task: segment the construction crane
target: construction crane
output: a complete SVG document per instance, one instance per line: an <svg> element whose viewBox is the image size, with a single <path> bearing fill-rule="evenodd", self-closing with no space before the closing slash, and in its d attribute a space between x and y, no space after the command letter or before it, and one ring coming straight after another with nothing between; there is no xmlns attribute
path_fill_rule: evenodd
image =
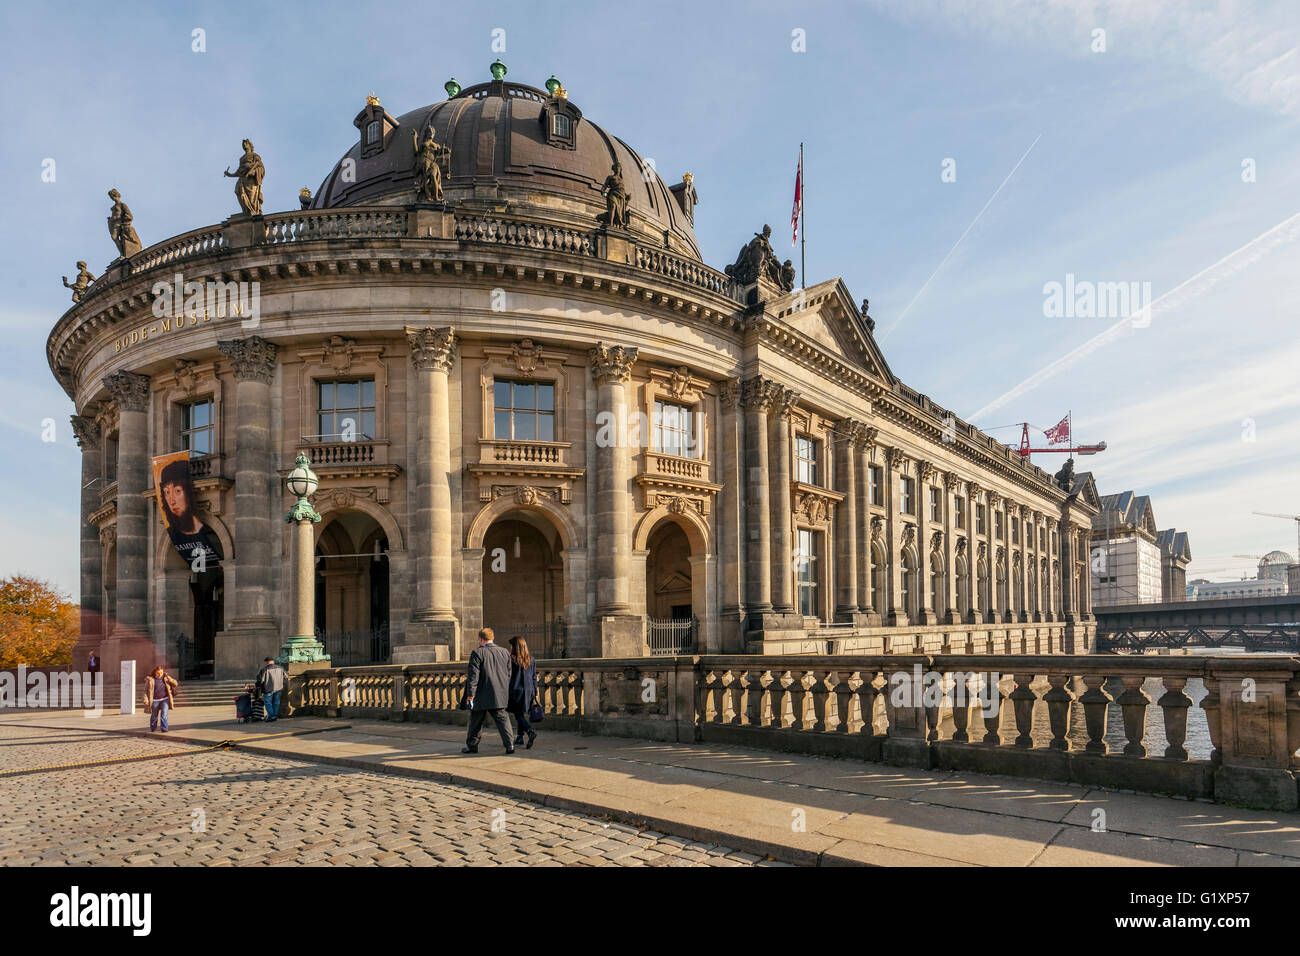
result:
<svg viewBox="0 0 1300 956"><path fill-rule="evenodd" d="M1270 513L1252 512L1256 515L1292 520L1296 522L1297 538L1297 561L1300 561L1300 515L1294 515Z"/></svg>
<svg viewBox="0 0 1300 956"><path fill-rule="evenodd" d="M1064 453L1084 455L1093 455L1105 450L1107 445L1104 441L1096 444L1088 445L1078 445L1068 444L1035 448L1030 446L1029 431L1029 422L1017 423L1022 426L1022 435L1019 446L1016 450L1021 457L1027 459L1033 453Z"/></svg>

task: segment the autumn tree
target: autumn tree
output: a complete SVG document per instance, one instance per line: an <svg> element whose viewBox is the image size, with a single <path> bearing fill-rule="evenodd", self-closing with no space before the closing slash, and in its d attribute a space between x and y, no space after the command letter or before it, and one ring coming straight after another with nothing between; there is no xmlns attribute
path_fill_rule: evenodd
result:
<svg viewBox="0 0 1300 956"><path fill-rule="evenodd" d="M29 666L56 666L71 664L71 653L79 635L79 606L45 581L22 575L0 579L0 668L14 668L21 664Z"/></svg>

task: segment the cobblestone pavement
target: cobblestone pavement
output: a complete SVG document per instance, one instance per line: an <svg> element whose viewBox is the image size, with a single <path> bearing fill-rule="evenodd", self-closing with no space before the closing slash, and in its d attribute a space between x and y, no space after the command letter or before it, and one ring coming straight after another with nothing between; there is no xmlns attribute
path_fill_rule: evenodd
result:
<svg viewBox="0 0 1300 956"><path fill-rule="evenodd" d="M709 866L780 865L726 848L634 828L470 788L250 754L236 750L3 777L0 811L0 865L224 865L247 864L324 865L590 865ZM0 724L0 770L201 749L164 738L135 738L89 730L59 730Z"/></svg>

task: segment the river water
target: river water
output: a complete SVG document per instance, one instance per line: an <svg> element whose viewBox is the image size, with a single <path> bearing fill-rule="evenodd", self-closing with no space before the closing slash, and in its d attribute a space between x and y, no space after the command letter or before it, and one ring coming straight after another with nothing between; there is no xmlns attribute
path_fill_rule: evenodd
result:
<svg viewBox="0 0 1300 956"><path fill-rule="evenodd" d="M1190 759L1209 759L1212 749L1205 712L1199 705L1208 692L1200 678L1189 678L1183 690L1193 703L1188 712L1185 745ZM1152 703L1147 707L1143 742L1149 757L1163 757L1168 742L1165 732L1163 710L1156 702L1166 691L1159 676L1146 679L1142 689ZM1122 708L1113 701L1107 708L1106 740L1110 753L1122 753L1127 740L1124 730ZM1082 752L1088 742L1083 705L1076 701L1071 707L1070 729L1067 735L1073 752ZM1035 747L1046 747L1052 739L1047 706L1041 699L1035 702L1031 732ZM999 734L1004 745L1012 744L1018 733L1012 701L1004 698L1000 714ZM971 742L981 742L984 732L979 703L975 700L968 726ZM1104 691L1114 699L1124 692L1122 680L1112 679L1105 682ZM945 715L940 726L941 739L950 739L954 728L949 715ZM1206 649L1200 656L1226 656L1244 652L1239 649ZM1040 698L1051 687L1045 680L1039 680L1030 686ZM1077 679L1070 687L1077 699L1087 688ZM1009 693L1015 684L1005 678L1001 684L1004 694Z"/></svg>

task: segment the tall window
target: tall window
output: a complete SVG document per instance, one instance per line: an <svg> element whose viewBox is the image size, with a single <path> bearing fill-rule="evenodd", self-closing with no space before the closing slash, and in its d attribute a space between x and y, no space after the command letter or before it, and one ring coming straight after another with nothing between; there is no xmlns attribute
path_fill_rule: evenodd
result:
<svg viewBox="0 0 1300 956"><path fill-rule="evenodd" d="M375 384L373 379L366 380L318 382L318 435L321 441L345 441L374 439L375 435Z"/></svg>
<svg viewBox="0 0 1300 956"><path fill-rule="evenodd" d="M817 556L820 543L821 533L799 528L797 539L797 554L796 577L799 611L803 616L818 617L817 586Z"/></svg>
<svg viewBox="0 0 1300 956"><path fill-rule="evenodd" d="M694 413L690 407L656 400L654 408L653 433L652 437L654 450L659 453L694 458L698 457L698 448L694 426Z"/></svg>
<svg viewBox="0 0 1300 956"><path fill-rule="evenodd" d="M494 437L501 440L554 441L554 385L550 383L519 382L498 380L494 382Z"/></svg>
<svg viewBox="0 0 1300 956"><path fill-rule="evenodd" d="M1003 538L1003 512L1000 510L994 512L995 526L995 537L999 539Z"/></svg>
<svg viewBox="0 0 1300 956"><path fill-rule="evenodd" d="M915 514L915 509L913 487L914 481L909 477L904 476L900 478L900 512L906 514Z"/></svg>
<svg viewBox="0 0 1300 956"><path fill-rule="evenodd" d="M954 512L955 524L958 529L966 529L966 502L964 497L958 495L954 497Z"/></svg>
<svg viewBox="0 0 1300 956"><path fill-rule="evenodd" d="M571 120L569 116L558 113L553 116L552 127L553 134L558 137L568 138L571 134Z"/></svg>
<svg viewBox="0 0 1300 956"><path fill-rule="evenodd" d="M881 466L877 465L870 465L868 470L869 474L870 501L872 505L879 506L883 506L883 470Z"/></svg>
<svg viewBox="0 0 1300 956"><path fill-rule="evenodd" d="M1011 522L1011 539L1013 544L1019 544L1020 525L1020 521L1018 517L1012 517Z"/></svg>
<svg viewBox="0 0 1300 956"><path fill-rule="evenodd" d="M367 123L367 129L366 140L368 144L377 142L379 140L380 124L378 120Z"/></svg>
<svg viewBox="0 0 1300 956"><path fill-rule="evenodd" d="M117 481L118 443L118 435L115 433L105 440L104 455L104 476L106 485Z"/></svg>
<svg viewBox="0 0 1300 956"><path fill-rule="evenodd" d="M986 506L983 504L977 504L976 511L976 530L977 534L986 534Z"/></svg>
<svg viewBox="0 0 1300 956"><path fill-rule="evenodd" d="M181 434L182 448L191 452L192 456L213 454L215 446L214 437L214 403L211 398L203 401L182 405L182 425Z"/></svg>
<svg viewBox="0 0 1300 956"><path fill-rule="evenodd" d="M930 521L941 521L941 512L942 506L941 489L937 487L930 487L929 491L930 497Z"/></svg>
<svg viewBox="0 0 1300 956"><path fill-rule="evenodd" d="M795 447L796 457L796 480L807 484L814 485L818 484L818 467L819 443L814 439L801 435L796 437Z"/></svg>

